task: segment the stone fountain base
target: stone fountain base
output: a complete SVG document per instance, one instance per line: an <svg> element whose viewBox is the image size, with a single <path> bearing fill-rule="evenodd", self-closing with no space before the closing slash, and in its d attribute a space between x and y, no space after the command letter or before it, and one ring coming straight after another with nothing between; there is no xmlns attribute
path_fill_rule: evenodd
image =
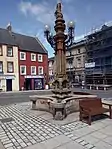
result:
<svg viewBox="0 0 112 149"><path fill-rule="evenodd" d="M30 96L30 98L32 102L32 109L35 110L39 110L46 111L52 113L54 119L57 120L61 120L65 118L68 114L79 111L79 100L81 100L86 97L91 98L98 97L95 95L72 95L72 96L62 100L62 102L58 103L56 99L56 98L53 97L53 95L46 96L42 95L44 96L32 95L34 96Z"/></svg>

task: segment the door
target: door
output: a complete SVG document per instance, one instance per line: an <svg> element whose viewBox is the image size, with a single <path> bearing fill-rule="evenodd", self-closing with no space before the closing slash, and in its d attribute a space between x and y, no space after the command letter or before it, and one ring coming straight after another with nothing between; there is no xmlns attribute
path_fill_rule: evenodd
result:
<svg viewBox="0 0 112 149"><path fill-rule="evenodd" d="M32 79L28 78L26 79L25 80L25 89L27 90L31 90L32 89L31 86L31 80Z"/></svg>
<svg viewBox="0 0 112 149"><path fill-rule="evenodd" d="M12 91L12 79L7 79L6 82L6 91Z"/></svg>

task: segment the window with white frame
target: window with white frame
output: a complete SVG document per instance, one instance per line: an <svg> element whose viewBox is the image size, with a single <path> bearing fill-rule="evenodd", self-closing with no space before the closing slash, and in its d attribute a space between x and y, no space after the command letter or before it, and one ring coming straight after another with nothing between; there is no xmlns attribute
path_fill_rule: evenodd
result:
<svg viewBox="0 0 112 149"><path fill-rule="evenodd" d="M26 60L26 53L24 52L20 52L20 60Z"/></svg>
<svg viewBox="0 0 112 149"><path fill-rule="evenodd" d="M3 72L3 63L4 62L0 61L0 73Z"/></svg>
<svg viewBox="0 0 112 149"><path fill-rule="evenodd" d="M43 68L44 67L40 66L38 68L38 74L41 75L43 74Z"/></svg>
<svg viewBox="0 0 112 149"><path fill-rule="evenodd" d="M13 55L13 47L7 47L7 55L8 57L12 57Z"/></svg>
<svg viewBox="0 0 112 149"><path fill-rule="evenodd" d="M36 75L36 66L31 66L31 73L32 75Z"/></svg>
<svg viewBox="0 0 112 149"><path fill-rule="evenodd" d="M31 54L31 61L36 61L36 54L32 53Z"/></svg>
<svg viewBox="0 0 112 149"><path fill-rule="evenodd" d="M13 62L7 62L7 72L11 73L15 71L14 70Z"/></svg>
<svg viewBox="0 0 112 149"><path fill-rule="evenodd" d="M43 62L43 55L42 54L38 54L38 62Z"/></svg>
<svg viewBox="0 0 112 149"><path fill-rule="evenodd" d="M20 74L22 75L26 75L26 66L25 65L21 65L20 68Z"/></svg>

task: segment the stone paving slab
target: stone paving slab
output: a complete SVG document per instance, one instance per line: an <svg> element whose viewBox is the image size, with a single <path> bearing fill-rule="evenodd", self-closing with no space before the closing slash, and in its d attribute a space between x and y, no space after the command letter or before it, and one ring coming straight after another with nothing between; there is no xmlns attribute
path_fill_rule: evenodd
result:
<svg viewBox="0 0 112 149"><path fill-rule="evenodd" d="M14 104L6 106L1 106L0 109L0 138L1 144L0 149L54 149L65 149L63 148L70 149L74 148L81 149L97 149L102 147L103 148L107 145L109 149L112 148L112 128L111 123L112 125L112 120L108 119L100 120L96 122L93 122L91 126L89 126L85 123L80 122L78 119L78 113L74 113L70 115L63 121L56 121L52 120L52 115L46 112L38 111L32 111L31 108L31 103L29 102L25 102L27 103L22 103ZM101 142L101 144L98 143Z"/></svg>

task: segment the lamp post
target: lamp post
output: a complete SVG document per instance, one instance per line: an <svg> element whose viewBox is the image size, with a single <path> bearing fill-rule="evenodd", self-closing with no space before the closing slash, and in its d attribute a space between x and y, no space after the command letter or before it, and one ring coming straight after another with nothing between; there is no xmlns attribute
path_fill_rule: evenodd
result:
<svg viewBox="0 0 112 149"><path fill-rule="evenodd" d="M57 4L56 10L55 13L55 17L56 17L54 29L55 30L55 34L54 36L51 32L51 27L49 25L45 25L45 27L44 34L48 42L54 50L55 51L56 65L56 75L54 83L54 88L56 93L56 89L58 89L62 90L69 87L69 81L67 80L66 69L66 49L73 44L74 38L74 31L75 25L73 21L68 22L67 26L68 30L68 31L67 35L65 32L66 28L65 21L63 18L63 16L61 8L61 4L60 0Z"/></svg>

